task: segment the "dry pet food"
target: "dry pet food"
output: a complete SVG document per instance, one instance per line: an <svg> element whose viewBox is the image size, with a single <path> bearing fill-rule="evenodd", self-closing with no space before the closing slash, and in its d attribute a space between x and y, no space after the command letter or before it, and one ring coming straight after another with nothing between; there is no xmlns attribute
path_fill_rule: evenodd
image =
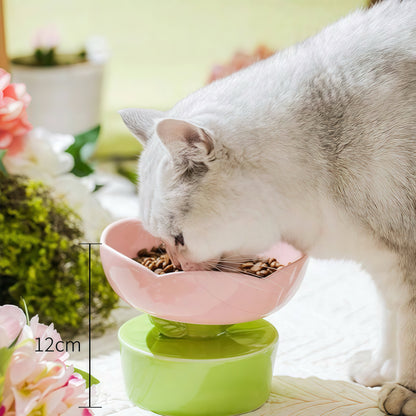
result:
<svg viewBox="0 0 416 416"><path fill-rule="evenodd" d="M153 247L151 250L143 249L137 252L137 256L133 259L151 270L157 274L161 275L172 272L181 271L182 269L175 267L172 263L165 249L163 243L157 247Z"/></svg>
<svg viewBox="0 0 416 416"><path fill-rule="evenodd" d="M284 267L283 265L279 263L275 258L270 258L266 260L258 259L242 263L239 268L242 272L246 274L255 275L258 277L265 277L280 269Z"/></svg>
<svg viewBox="0 0 416 416"><path fill-rule="evenodd" d="M133 259L159 275L183 270L173 265L169 257L163 244L160 245L151 249L152 250L144 249L140 250ZM261 278L268 276L275 271L284 267L284 265L280 264L276 259L272 258L266 259L258 259L250 261L247 261L239 265L236 272L239 272Z"/></svg>

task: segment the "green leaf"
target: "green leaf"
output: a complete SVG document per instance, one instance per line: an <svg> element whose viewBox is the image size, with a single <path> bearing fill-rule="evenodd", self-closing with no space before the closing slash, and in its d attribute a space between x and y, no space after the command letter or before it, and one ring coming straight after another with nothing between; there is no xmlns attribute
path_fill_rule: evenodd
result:
<svg viewBox="0 0 416 416"><path fill-rule="evenodd" d="M8 347L2 347L4 348L0 348L0 376L4 376L6 372L8 365L8 364L13 353L13 349L9 349Z"/></svg>
<svg viewBox="0 0 416 416"><path fill-rule="evenodd" d="M77 368L74 368L74 372L75 372L81 375L82 377L86 382L86 386L87 388L90 386L89 381L89 377L90 377L89 373L86 372ZM92 385L99 384L100 382L100 381L91 375L91 383Z"/></svg>
<svg viewBox="0 0 416 416"><path fill-rule="evenodd" d="M27 325L31 324L30 323L30 319L28 310L27 305L24 298L22 296L21 298L21 302L23 303L26 317Z"/></svg>
<svg viewBox="0 0 416 416"><path fill-rule="evenodd" d="M106 185L100 184L95 184L95 188L94 188L93 192L96 192L105 186Z"/></svg>
<svg viewBox="0 0 416 416"><path fill-rule="evenodd" d="M135 185L139 184L138 183L138 175L136 171L128 169L120 165L117 168L117 173L127 179Z"/></svg>
<svg viewBox="0 0 416 416"><path fill-rule="evenodd" d="M7 348L12 349L16 346L16 345L19 338L23 330L24 329L22 329L17 336L10 346Z"/></svg>
<svg viewBox="0 0 416 416"><path fill-rule="evenodd" d="M0 404L2 401L3 397L3 392L5 376L9 362L13 353L13 349L10 349L6 347L2 347L4 348L0 348Z"/></svg>
<svg viewBox="0 0 416 416"><path fill-rule="evenodd" d="M74 168L70 172L79 177L84 177L89 175L94 172L93 168L89 163L85 162L80 159L77 159L74 164Z"/></svg>
<svg viewBox="0 0 416 416"><path fill-rule="evenodd" d="M0 149L0 172L4 174L6 176L8 176L8 174L4 165L2 161L3 158L6 153L7 149Z"/></svg>
<svg viewBox="0 0 416 416"><path fill-rule="evenodd" d="M75 175L79 177L87 176L95 171L92 166L90 162L89 164L89 159L92 155L94 151L96 142L98 138L100 130L100 126L99 125L88 131L75 136L74 138L75 140L73 144L66 149L66 152L72 155L74 159L74 166L71 172Z"/></svg>
<svg viewBox="0 0 416 416"><path fill-rule="evenodd" d="M96 143L97 140L99 135L100 129L100 125L95 126L97 127L92 128L92 129L82 133L75 136L75 142L74 144L70 146L70 148L76 145L81 147L88 143Z"/></svg>

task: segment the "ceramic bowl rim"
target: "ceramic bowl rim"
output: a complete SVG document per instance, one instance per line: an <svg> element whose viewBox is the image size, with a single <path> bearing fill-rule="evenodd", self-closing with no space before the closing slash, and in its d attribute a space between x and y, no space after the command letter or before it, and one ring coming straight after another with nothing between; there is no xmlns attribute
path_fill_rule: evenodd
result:
<svg viewBox="0 0 416 416"><path fill-rule="evenodd" d="M165 274L161 276L133 259L121 253L105 242L108 234L111 229L116 228L119 224L133 222L142 223L140 219L131 217L120 219L115 221L106 226L101 235L100 242L102 248L104 246L119 258L126 260L132 265L139 270L147 273L149 272L156 278L161 278L165 279L194 273L197 271L178 271ZM286 265L281 269L275 271L269 275L260 279L263 280L268 280L277 276L281 270L287 269L293 267L299 263L303 262L309 258L307 254L303 253L296 249L301 253L300 257L294 261ZM224 276L228 275L236 275L240 277L244 275L248 277L254 277L243 273L219 271L212 271L202 270L196 272L202 272L220 274Z"/></svg>

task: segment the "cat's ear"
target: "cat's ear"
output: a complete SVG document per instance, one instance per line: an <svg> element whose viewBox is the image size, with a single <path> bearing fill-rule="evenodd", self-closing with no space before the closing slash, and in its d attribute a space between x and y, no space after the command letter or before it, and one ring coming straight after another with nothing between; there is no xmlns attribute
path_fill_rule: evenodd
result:
<svg viewBox="0 0 416 416"><path fill-rule="evenodd" d="M207 132L203 129L186 121L173 119L164 119L157 124L156 131L158 136L173 156L185 156L189 155L189 157L196 156L205 156L210 154L214 149L214 142Z"/></svg>
<svg viewBox="0 0 416 416"><path fill-rule="evenodd" d="M163 118L164 113L161 111L150 109L144 109L129 108L125 109L119 110L119 114L120 114L125 124L133 135L144 145L152 135L154 131L155 121L158 119Z"/></svg>

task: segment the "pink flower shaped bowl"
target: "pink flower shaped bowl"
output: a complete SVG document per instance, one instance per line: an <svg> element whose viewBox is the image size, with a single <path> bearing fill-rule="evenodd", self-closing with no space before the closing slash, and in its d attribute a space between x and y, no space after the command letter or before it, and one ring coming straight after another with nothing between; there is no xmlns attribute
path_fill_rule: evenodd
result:
<svg viewBox="0 0 416 416"><path fill-rule="evenodd" d="M297 290L306 270L307 257L289 245L281 242L260 256L273 257L286 266L264 278L258 278L240 273L205 271L176 272L163 275L158 275L132 259L140 249L153 247L159 245L161 241L144 230L140 221L136 219L124 219L113 223L106 227L101 236L101 259L106 276L112 287L119 296L133 307L156 317L168 320L193 324L224 325L251 321L259 319L273 312L285 304Z"/></svg>

